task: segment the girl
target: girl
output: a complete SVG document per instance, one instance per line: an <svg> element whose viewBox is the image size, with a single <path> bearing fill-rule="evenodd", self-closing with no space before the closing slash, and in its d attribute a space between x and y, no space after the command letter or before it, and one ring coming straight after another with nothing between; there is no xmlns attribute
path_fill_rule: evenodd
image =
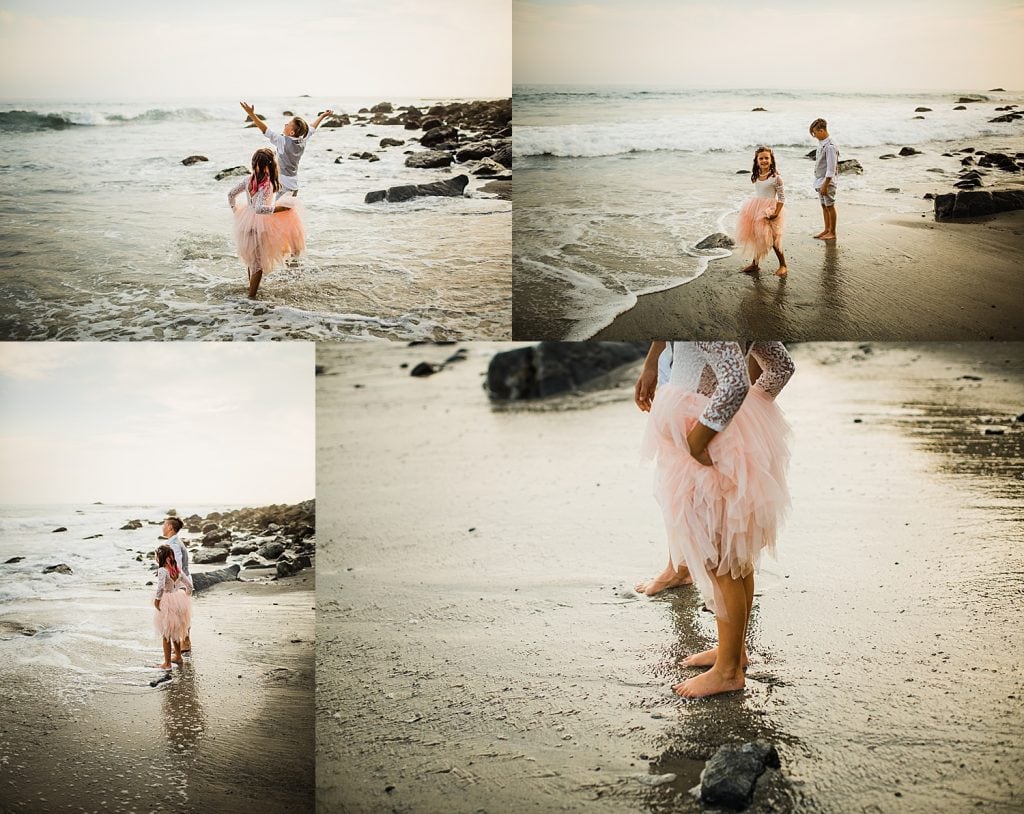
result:
<svg viewBox="0 0 1024 814"><path fill-rule="evenodd" d="M657 389L657 362L665 342L654 342L634 391L637 406L651 414L643 444L644 455L658 459L654 488L665 519L670 554L669 565L659 579L680 584L691 579L697 583L707 607L716 616L720 646L688 657L683 663L691 667L711 667L707 672L673 687L683 697L701 697L743 688L747 659L744 642L753 600L754 573L764 549L774 553L776 531L789 502L785 478L789 455L787 444L789 427L773 400L793 374L793 362L780 342L756 342L751 345L748 359L736 342L673 342L670 380Z"/></svg>
<svg viewBox="0 0 1024 814"><path fill-rule="evenodd" d="M770 148L761 146L755 152L750 182L754 183L754 194L741 205L737 225L737 242L753 255L752 262L741 271L752 273L759 270L759 261L770 249L774 250L780 265L775 276L785 277L788 271L781 245L784 218L782 214L785 200L783 181L777 172L774 154Z"/></svg>
<svg viewBox="0 0 1024 814"><path fill-rule="evenodd" d="M280 188L276 159L271 148L261 148L252 155L252 174L229 191L227 199L235 214L235 234L239 255L246 264L249 282L248 295L250 299L255 299L263 274L269 273L286 255L299 255L305 248L304 230L296 198L288 198L274 205L274 195ZM245 205L235 206L235 200L244 189L248 198Z"/></svg>
<svg viewBox="0 0 1024 814"><path fill-rule="evenodd" d="M193 588L191 578L179 569L172 548L165 544L157 548L156 555L158 565L157 578L157 587L154 602L156 610L154 621L156 629L162 640L164 659L160 669L170 669L172 664L182 665L182 642L187 638L191 621L191 596ZM171 658L172 641L176 658Z"/></svg>

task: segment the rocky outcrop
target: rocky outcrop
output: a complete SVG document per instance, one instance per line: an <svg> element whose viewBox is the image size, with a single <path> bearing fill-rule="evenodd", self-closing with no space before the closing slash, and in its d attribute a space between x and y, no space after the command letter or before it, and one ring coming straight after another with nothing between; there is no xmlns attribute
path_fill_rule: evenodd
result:
<svg viewBox="0 0 1024 814"><path fill-rule="evenodd" d="M217 173L214 180L222 180L231 177L248 175L250 172L249 168L242 166L237 166L225 169Z"/></svg>
<svg viewBox="0 0 1024 814"><path fill-rule="evenodd" d="M405 162L406 167L417 169L426 169L447 167L451 165L452 161L452 155L446 151L436 150L428 150L415 153L408 156Z"/></svg>
<svg viewBox="0 0 1024 814"><path fill-rule="evenodd" d="M469 180L468 175L459 175L447 180L417 185L404 185L392 187L387 190L381 190L368 193L363 201L368 204L385 201L390 203L406 201L416 197L429 196L462 197Z"/></svg>
<svg viewBox="0 0 1024 814"><path fill-rule="evenodd" d="M201 549L191 555L191 562L195 564L212 564L226 561L229 554L229 549L218 547L213 548L207 548Z"/></svg>
<svg viewBox="0 0 1024 814"><path fill-rule="evenodd" d="M696 244L696 249L714 249L723 248L727 249L735 247L735 242L731 237L724 233L712 233Z"/></svg>
<svg viewBox="0 0 1024 814"><path fill-rule="evenodd" d="M903 157L922 154L921 152L916 149L912 147L903 147L899 152L899 156Z"/></svg>
<svg viewBox="0 0 1024 814"><path fill-rule="evenodd" d="M44 574L57 573L68 575L74 574L72 570L66 563L61 563L59 564L46 567L43 571Z"/></svg>
<svg viewBox="0 0 1024 814"><path fill-rule="evenodd" d="M963 190L956 193L937 195L934 202L934 216L936 221L942 221L983 216L1008 211L1024 209L1024 190Z"/></svg>
<svg viewBox="0 0 1024 814"><path fill-rule="evenodd" d="M240 565L234 564L227 567L217 570L194 574L192 576L193 585L196 592L207 589L213 585L221 582L237 580L240 569Z"/></svg>
<svg viewBox="0 0 1024 814"><path fill-rule="evenodd" d="M134 519L127 522L124 526L120 527L120 530L135 530L141 528L143 524L140 520Z"/></svg>
<svg viewBox="0 0 1024 814"><path fill-rule="evenodd" d="M385 137L380 140L379 144L381 148L385 148L391 146L402 146L406 143L404 140Z"/></svg>
<svg viewBox="0 0 1024 814"><path fill-rule="evenodd" d="M485 387L492 400L522 400L547 397L575 390L581 385L624 365L643 358L648 348L648 343L602 342L543 342L537 345L496 353L489 364Z"/></svg>
<svg viewBox="0 0 1024 814"><path fill-rule="evenodd" d="M779 758L776 748L771 744L759 740L742 744L725 744L707 761L701 774L700 793L701 802L710 806L722 806L738 810L745 808L752 800L755 784L767 767L780 768Z"/></svg>
<svg viewBox="0 0 1024 814"><path fill-rule="evenodd" d="M425 147L434 147L442 144L451 142L458 143L459 135L457 128L450 126L438 126L426 131L420 138L421 145Z"/></svg>
<svg viewBox="0 0 1024 814"><path fill-rule="evenodd" d="M863 174L864 171L862 165L855 159L840 160L837 165L837 169L840 174Z"/></svg>
<svg viewBox="0 0 1024 814"><path fill-rule="evenodd" d="M62 526L57 528L53 529L51 533L54 533L67 532L68 528Z"/></svg>
<svg viewBox="0 0 1024 814"><path fill-rule="evenodd" d="M198 155L191 155L182 160L181 163L186 166L190 166L197 163L202 162L206 162L209 160L206 156Z"/></svg>

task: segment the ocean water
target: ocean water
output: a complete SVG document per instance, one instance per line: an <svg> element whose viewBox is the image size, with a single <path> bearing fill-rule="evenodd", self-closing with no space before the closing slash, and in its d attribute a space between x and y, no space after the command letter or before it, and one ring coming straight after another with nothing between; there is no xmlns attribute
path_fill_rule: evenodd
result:
<svg viewBox="0 0 1024 814"><path fill-rule="evenodd" d="M813 185L813 162L805 156L818 144L807 131L814 118L825 117L842 159L857 159L864 169L863 175L840 175L841 205L870 207L879 214L931 212L924 192L952 192L962 156L942 156L968 146L1011 154L1024 151L1022 122L990 123L1004 104L1024 105L1024 93L962 91L884 94L547 86L516 86L513 90L515 205L513 220L513 334L515 338L587 339L632 305L639 294L671 288L699 277L712 259L731 255L727 249L698 250L695 245L712 232L732 232L740 204L751 192L749 175L756 146L771 145L786 187L787 209L821 212ZM916 147L924 155L884 160L879 157L906 146ZM984 182L1019 183L1020 178L994 169ZM971 94L989 97L956 112L957 99Z"/></svg>
<svg viewBox="0 0 1024 814"><path fill-rule="evenodd" d="M308 252L295 267L278 268L264 279L258 303L245 298L246 270L235 253L226 193L240 178L214 179L220 169L249 164L253 151L270 143L254 128L243 128L245 116L236 99L190 100L92 101L0 100L4 153L0 161L0 204L6 212L0 238L0 338L81 340L418 338L503 337L509 330L511 204L479 190L485 182L472 178L465 198L423 198L400 204L363 204L365 193L394 185L435 181L458 174L460 169L412 170L404 167L404 149L420 149L416 143L379 150L380 138L407 139L422 133L394 126L322 128L310 141L300 167L300 199L305 207ZM352 114L382 99L294 98L249 99L277 131L286 123L285 109L311 120L324 108ZM391 98L394 105L460 101ZM347 159L356 151L377 153L378 162ZM180 161L195 153L210 159L186 168Z"/></svg>

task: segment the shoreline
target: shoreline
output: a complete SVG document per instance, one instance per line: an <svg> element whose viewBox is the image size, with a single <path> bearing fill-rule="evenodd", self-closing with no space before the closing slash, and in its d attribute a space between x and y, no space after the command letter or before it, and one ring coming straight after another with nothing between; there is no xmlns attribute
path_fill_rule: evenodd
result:
<svg viewBox="0 0 1024 814"><path fill-rule="evenodd" d="M928 216L895 215L868 207L848 206L840 209L839 240L828 244L810 237L820 225L820 212L790 213L783 245L790 273L784 281L773 274L778 262L769 254L756 276L739 272L745 263L735 250L729 258L713 259L704 275L667 290L638 295L636 304L588 338L595 340L707 339L727 337L797 341L926 340L1011 340L1024 338L1024 306L1019 305L1019 258L1024 252L1024 212L1010 212L963 221L937 223Z"/></svg>

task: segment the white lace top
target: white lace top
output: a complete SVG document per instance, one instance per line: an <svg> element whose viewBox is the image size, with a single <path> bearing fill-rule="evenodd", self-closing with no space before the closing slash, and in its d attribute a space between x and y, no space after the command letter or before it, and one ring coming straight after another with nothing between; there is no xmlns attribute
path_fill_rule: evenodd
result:
<svg viewBox="0 0 1024 814"><path fill-rule="evenodd" d="M244 191L247 196L248 204L259 214L273 214L275 195L272 184L268 181L259 186L255 195L249 194L249 184L252 177L250 174L228 192L228 198L229 206L234 210L234 199Z"/></svg>
<svg viewBox="0 0 1024 814"><path fill-rule="evenodd" d="M780 176L777 174L765 180L754 180L754 198L774 198L781 202L785 202L784 184Z"/></svg>
<svg viewBox="0 0 1024 814"><path fill-rule="evenodd" d="M164 567L160 567L157 572L157 585L155 599L160 599L164 593L177 590L185 590L190 596L193 591L193 585L190 576L180 571L177 580L171 580L168 569Z"/></svg>
<svg viewBox="0 0 1024 814"><path fill-rule="evenodd" d="M741 406L750 386L747 360L739 342L705 341L700 342L671 342L672 356L669 383L691 392L698 392L711 400L698 420L707 427L721 433ZM754 385L773 398L777 396L794 372L792 359L781 342L752 342L748 350L763 371Z"/></svg>

